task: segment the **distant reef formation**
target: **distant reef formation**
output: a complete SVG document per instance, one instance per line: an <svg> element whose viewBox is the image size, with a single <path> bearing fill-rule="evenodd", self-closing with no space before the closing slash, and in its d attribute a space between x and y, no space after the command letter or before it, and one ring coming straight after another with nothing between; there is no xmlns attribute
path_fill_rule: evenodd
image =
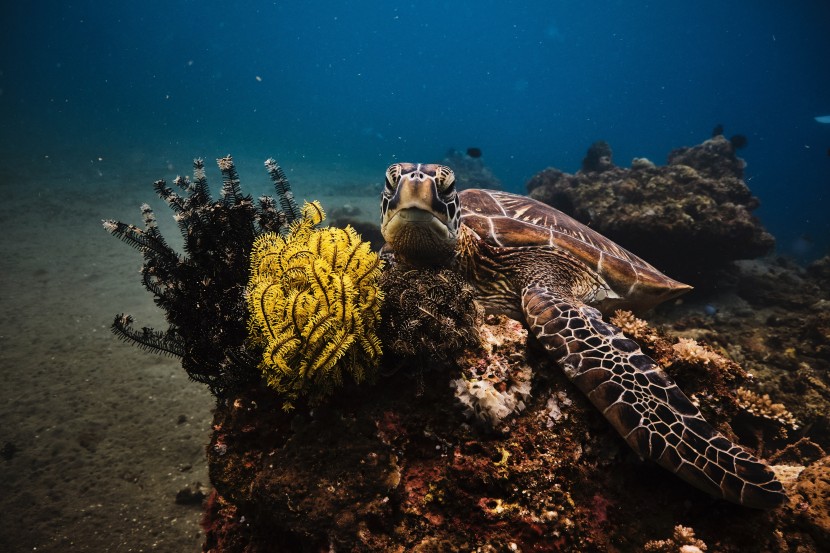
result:
<svg viewBox="0 0 830 553"><path fill-rule="evenodd" d="M527 184L529 195L565 212L641 256L671 276L699 287L711 284L713 276L739 259L751 259L770 253L774 246L774 239L752 213L760 204L743 179L744 161L736 155L735 145L720 134L696 146L675 149L668 155L668 164L659 166L644 158L634 158L629 169L613 165L611 147L603 141L592 145L583 161L582 169L575 174L569 174L554 168L545 169L531 178Z"/></svg>
<svg viewBox="0 0 830 553"><path fill-rule="evenodd" d="M465 152L452 148L447 151L441 163L450 167L454 171L456 178L456 185L459 189L480 188L499 190L504 189L501 181L485 163L481 149L472 146Z"/></svg>

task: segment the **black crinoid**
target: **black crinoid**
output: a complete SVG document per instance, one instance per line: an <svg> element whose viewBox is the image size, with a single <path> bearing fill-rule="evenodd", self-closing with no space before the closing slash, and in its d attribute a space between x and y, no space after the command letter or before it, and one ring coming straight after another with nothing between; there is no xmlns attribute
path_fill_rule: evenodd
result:
<svg viewBox="0 0 830 553"><path fill-rule="evenodd" d="M257 367L261 352L252 351L246 343L248 314L244 295L249 274L250 251L256 236L269 231L286 234L291 223L301 215L284 172L272 158L264 162L276 190L276 199L265 195L255 204L251 196L242 195L238 175L231 156L216 160L224 179L219 201L211 198L202 159L194 160L194 178L177 177L174 182L181 192L174 191L162 179L154 183L155 192L171 207L184 239L184 255L179 254L169 246L159 231L154 213L148 205L142 205L144 229L109 219L103 222L106 230L143 253L142 283L154 296L155 303L165 311L169 327L165 332L150 328L134 329L130 315L116 315L112 328L116 335L149 350L180 357L184 368L192 379L206 384L214 395L220 398L230 391L257 383L262 377Z"/></svg>
<svg viewBox="0 0 830 553"><path fill-rule="evenodd" d="M427 361L442 363L450 362L455 354L465 348L479 345L477 329L483 314L475 301L475 291L456 271L448 268L428 269L414 269L400 263L395 263L385 269L380 281L385 299L381 309L381 318L384 323L381 328L384 348L400 357L413 359L423 365Z"/></svg>

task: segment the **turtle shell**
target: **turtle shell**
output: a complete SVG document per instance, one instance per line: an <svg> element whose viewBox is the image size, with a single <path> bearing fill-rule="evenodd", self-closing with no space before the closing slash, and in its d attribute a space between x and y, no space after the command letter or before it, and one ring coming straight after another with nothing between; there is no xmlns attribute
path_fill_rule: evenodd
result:
<svg viewBox="0 0 830 553"><path fill-rule="evenodd" d="M670 278L642 259L590 228L551 206L527 197L499 191L468 189L459 193L462 210L462 223L477 234L488 245L498 248L540 248L564 251L609 284L621 300L618 306L639 309L644 309L688 291L691 287Z"/></svg>

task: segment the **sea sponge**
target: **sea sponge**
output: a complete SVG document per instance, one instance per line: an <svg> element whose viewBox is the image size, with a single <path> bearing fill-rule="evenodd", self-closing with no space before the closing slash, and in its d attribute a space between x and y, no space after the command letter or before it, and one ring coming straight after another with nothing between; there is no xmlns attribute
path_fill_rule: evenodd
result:
<svg viewBox="0 0 830 553"><path fill-rule="evenodd" d="M265 349L260 366L268 385L285 396L285 409L292 409L294 400L307 395L315 404L342 382L342 372L347 372L357 383L375 376L381 353L381 345L376 333L380 320L380 306L383 296L378 284L382 262L353 228L313 228L326 218L320 203L316 201L303 205L301 218L296 221L285 236L267 232L254 242L251 258L251 273L248 285L249 333L252 342Z"/></svg>

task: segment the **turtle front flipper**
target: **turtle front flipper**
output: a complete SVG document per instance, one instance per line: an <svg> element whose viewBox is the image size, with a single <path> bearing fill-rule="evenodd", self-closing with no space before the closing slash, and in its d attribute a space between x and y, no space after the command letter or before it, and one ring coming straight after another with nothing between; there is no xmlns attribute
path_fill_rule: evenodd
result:
<svg viewBox="0 0 830 553"><path fill-rule="evenodd" d="M656 462L691 484L713 495L753 508L773 508L787 500L783 488L768 466L726 438L706 422L699 411L660 367L641 351L637 344L623 335L619 328L603 321L599 311L572 299L568 299L545 286L530 286L522 291L522 307L531 330L562 366L565 373L604 415L635 452Z"/></svg>

